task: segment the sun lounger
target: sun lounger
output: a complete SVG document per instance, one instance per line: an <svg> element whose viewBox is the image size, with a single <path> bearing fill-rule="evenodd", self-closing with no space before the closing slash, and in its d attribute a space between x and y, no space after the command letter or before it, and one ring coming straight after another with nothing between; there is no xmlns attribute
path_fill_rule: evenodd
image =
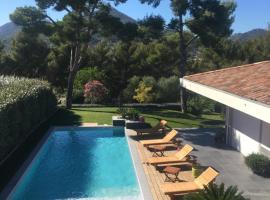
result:
<svg viewBox="0 0 270 200"><path fill-rule="evenodd" d="M210 167L208 167L201 175L192 182L188 182L172 183L167 183L160 185L161 190L167 195L177 195L186 194L194 192L197 192L204 189L205 186L209 186L207 185L216 179L215 178L220 174L217 171Z"/></svg>
<svg viewBox="0 0 270 200"><path fill-rule="evenodd" d="M155 133L160 132L164 130L167 123L167 121L165 120L161 120L157 125L151 128L143 129L138 129L134 130L137 132L137 135L142 135L144 133Z"/></svg>
<svg viewBox="0 0 270 200"><path fill-rule="evenodd" d="M147 159L145 163L148 164L156 165L160 164L175 163L182 162L186 162L188 161L188 157L187 157L189 154L193 149L193 147L187 144L182 148L182 149L175 153L169 156L165 157L152 157Z"/></svg>
<svg viewBox="0 0 270 200"><path fill-rule="evenodd" d="M173 130L169 132L166 136L161 139L147 140L141 140L140 142L143 146L156 145L170 144L173 143L172 140L177 134L178 133L177 131L173 129Z"/></svg>

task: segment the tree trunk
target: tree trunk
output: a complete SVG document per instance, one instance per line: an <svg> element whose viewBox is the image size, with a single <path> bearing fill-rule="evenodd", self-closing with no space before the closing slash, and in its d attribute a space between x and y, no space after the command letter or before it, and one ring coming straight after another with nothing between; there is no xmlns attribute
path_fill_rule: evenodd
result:
<svg viewBox="0 0 270 200"><path fill-rule="evenodd" d="M182 78L185 76L186 72L185 67L186 69L187 60L186 45L185 47L184 33L183 29L184 27L182 15L183 14L179 13L179 37L180 41L179 45L180 51L180 65L179 63L180 78ZM181 112L184 113L186 112L187 108L186 104L187 104L186 92L185 88L181 87L180 88L180 98Z"/></svg>
<svg viewBox="0 0 270 200"><path fill-rule="evenodd" d="M66 103L66 107L67 109L71 109L72 107L73 90L73 86L75 78L76 72L72 71L70 71L69 74L68 79L67 94Z"/></svg>
<svg viewBox="0 0 270 200"><path fill-rule="evenodd" d="M79 67L81 60L80 51L80 47L78 44L73 48L75 49L71 48L71 52L70 61L69 69L68 84L67 89L66 104L66 108L71 110L72 106L73 88L75 77L77 73L78 69L79 71Z"/></svg>

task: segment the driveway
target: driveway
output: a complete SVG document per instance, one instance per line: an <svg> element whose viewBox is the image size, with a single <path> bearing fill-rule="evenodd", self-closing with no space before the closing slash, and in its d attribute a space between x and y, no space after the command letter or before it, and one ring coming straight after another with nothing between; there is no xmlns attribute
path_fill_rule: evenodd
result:
<svg viewBox="0 0 270 200"><path fill-rule="evenodd" d="M226 186L233 185L237 185L240 191L243 191L245 196L253 200L270 200L270 179L264 178L256 175L252 173L252 171L248 169L244 162L244 158L241 154L230 147L223 145L216 145L214 141L214 136L217 129L177 129L180 131L185 143L191 144L195 149L192 155L196 155L200 164L204 166L212 166L221 173L217 179L217 183L224 182Z"/></svg>

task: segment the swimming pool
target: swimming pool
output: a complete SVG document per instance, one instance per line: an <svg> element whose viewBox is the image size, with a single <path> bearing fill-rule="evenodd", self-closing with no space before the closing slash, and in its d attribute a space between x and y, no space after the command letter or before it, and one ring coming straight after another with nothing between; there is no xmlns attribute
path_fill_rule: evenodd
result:
<svg viewBox="0 0 270 200"><path fill-rule="evenodd" d="M74 128L54 130L50 135L31 163L10 195L8 199L15 200L36 200L67 199L82 199L99 200L103 199L132 200L142 199L136 176L132 162L128 145L123 128L114 128Z"/></svg>

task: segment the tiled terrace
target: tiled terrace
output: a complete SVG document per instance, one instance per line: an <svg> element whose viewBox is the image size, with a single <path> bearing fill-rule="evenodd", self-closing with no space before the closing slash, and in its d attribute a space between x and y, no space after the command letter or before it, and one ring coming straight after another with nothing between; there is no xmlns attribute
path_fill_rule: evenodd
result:
<svg viewBox="0 0 270 200"><path fill-rule="evenodd" d="M224 182L227 185L237 185L240 191L244 191L245 196L249 197L252 200L270 200L270 179L266 179L253 174L246 166L244 163L244 157L238 152L229 147L222 145L215 145L214 140L215 130L207 129L183 129L178 131L180 132L185 144L187 143L192 145L195 149L192 154L198 157L198 161L201 165L206 166L212 166L220 172L220 174L216 181L218 183ZM158 186L163 183L165 178L163 174L154 169L154 167L143 164L143 168L154 200L169 200L170 198L162 193ZM140 145L138 145L138 151L141 159L143 160L147 157L150 157L152 154ZM184 171L179 174L179 178L183 180L192 180L191 171ZM170 148L175 150L173 150L165 153L170 153L176 150L174 148Z"/></svg>

